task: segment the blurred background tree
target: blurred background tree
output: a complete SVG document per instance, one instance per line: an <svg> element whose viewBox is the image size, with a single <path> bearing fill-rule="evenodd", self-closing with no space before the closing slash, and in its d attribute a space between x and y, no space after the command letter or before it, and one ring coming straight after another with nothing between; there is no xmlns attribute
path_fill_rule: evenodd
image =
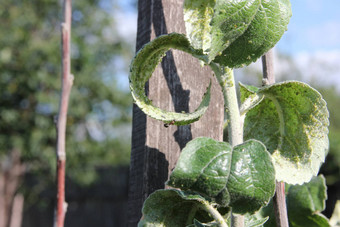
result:
<svg viewBox="0 0 340 227"><path fill-rule="evenodd" d="M43 200L42 193L47 193L49 198L53 198L55 181L55 154L56 132L54 121L59 102L61 70L60 30L61 12L61 1L45 0L0 0L0 166L0 227L9 227L11 216L16 195L24 194L25 212L32 206L42 208L51 207L51 200ZM102 1L96 0L73 1L72 60L72 72L75 76L74 86L71 94L67 130L67 178L71 185L77 185L87 189L100 180L99 169L115 166L127 166L129 162L131 107L132 102L128 90L120 84L119 71L115 67L121 68L128 65L133 55L133 46L119 35L111 10L106 8ZM33 226L26 222L23 226ZM34 226L48 226L43 224ZM116 12L118 6L114 5Z"/></svg>

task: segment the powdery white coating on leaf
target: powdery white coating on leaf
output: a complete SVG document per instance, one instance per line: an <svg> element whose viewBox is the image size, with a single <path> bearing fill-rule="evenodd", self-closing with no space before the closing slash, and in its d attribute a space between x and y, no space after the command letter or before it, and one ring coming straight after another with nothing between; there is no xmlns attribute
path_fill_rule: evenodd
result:
<svg viewBox="0 0 340 227"><path fill-rule="evenodd" d="M283 181L292 184L301 184L308 181L317 174L321 165L324 161L328 151L329 146L328 135L328 127L329 123L328 118L329 114L325 102L319 92L304 83L292 81L279 83L259 90L258 93L264 95L265 99L251 110L247 114L245 121L245 138L254 138L263 142L272 154L274 164L276 171L276 180ZM241 86L242 100L254 93Z"/></svg>
<svg viewBox="0 0 340 227"><path fill-rule="evenodd" d="M255 61L278 42L286 30L291 16L291 6L289 0L232 0L228 1L222 0L185 0L184 7L184 16L186 27L187 35L194 48L202 49L204 53L208 55L209 60L231 68L241 67Z"/></svg>
<svg viewBox="0 0 340 227"><path fill-rule="evenodd" d="M165 123L170 123L176 125L183 125L191 123L198 120L205 112L209 106L210 98L210 93L211 83L210 83L199 107L193 113L181 113L165 111L153 105L151 100L145 95L145 83L148 81L156 67L160 62L167 51L171 48L177 49L188 53L202 61L207 62L207 57L201 53L203 51L196 50L191 47L189 42L184 35L174 33L170 33L172 34L160 36L144 46L136 55L131 64L130 71L130 89L135 102L140 109L146 114L151 117L164 122Z"/></svg>
<svg viewBox="0 0 340 227"><path fill-rule="evenodd" d="M227 4L225 0L186 0L184 3L184 17L187 35L194 48L203 50L203 52L209 56L209 62L212 60L231 44L234 40L244 33L251 22L259 6L259 1L255 0L229 1Z"/></svg>
<svg viewBox="0 0 340 227"><path fill-rule="evenodd" d="M186 26L186 32L190 41L191 45L196 49L202 49L204 53L207 53L211 46L212 39L211 32L212 28L210 24L214 14L214 7L216 0L200 0L192 1L186 0L184 3L184 19Z"/></svg>

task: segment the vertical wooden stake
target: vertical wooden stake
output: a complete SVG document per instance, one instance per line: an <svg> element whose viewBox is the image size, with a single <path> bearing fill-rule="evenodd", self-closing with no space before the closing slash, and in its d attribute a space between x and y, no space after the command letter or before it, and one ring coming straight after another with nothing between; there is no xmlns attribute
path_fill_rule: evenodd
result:
<svg viewBox="0 0 340 227"><path fill-rule="evenodd" d="M71 61L70 60L70 48L71 26L71 17L72 11L71 0L64 0L64 21L62 24L62 86L60 103L56 126L57 128L57 143L56 147L57 163L57 195L56 216L54 226L59 227L63 227L64 223L67 206L65 199L65 177L66 155L65 143L66 137L66 126L68 106L69 98L73 82L74 77L70 72Z"/></svg>
<svg viewBox="0 0 340 227"><path fill-rule="evenodd" d="M274 209L275 211L276 223L278 227L289 227L288 220L285 193L285 183L283 182L276 182L276 190L275 195L273 199ZM275 78L273 66L273 53L271 49L270 51L265 54L262 58L263 72L263 86L269 85L275 83Z"/></svg>
<svg viewBox="0 0 340 227"><path fill-rule="evenodd" d="M178 159L180 152L188 141L197 137L207 136L222 142L223 138L223 128L224 118L223 97L216 79L212 78L211 103L207 111L199 121L189 125L164 127L164 123L148 117L134 104L133 113L132 145L129 184L128 219L128 227L136 227L142 215L141 211L144 202L148 195L158 189L164 188L167 180ZM207 65L202 68L199 61L191 56L180 51L175 50L168 52L154 72L147 85L146 92L153 104L163 109L178 112L191 112L197 108L213 74ZM183 10L183 1L173 0L138 0L138 9L137 50L157 36L174 32L185 34L185 28Z"/></svg>

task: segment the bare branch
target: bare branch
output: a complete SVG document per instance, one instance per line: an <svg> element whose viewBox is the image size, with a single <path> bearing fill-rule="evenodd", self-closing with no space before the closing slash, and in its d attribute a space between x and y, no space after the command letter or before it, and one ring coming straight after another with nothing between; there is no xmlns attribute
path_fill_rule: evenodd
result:
<svg viewBox="0 0 340 227"><path fill-rule="evenodd" d="M61 26L62 28L62 86L58 117L57 118L57 145L56 149L57 163L57 197L56 216L54 226L59 227L63 227L67 205L65 202L65 177L66 155L65 143L66 139L66 127L68 107L69 99L74 77L73 76L70 71L71 66L70 53L71 25L71 13L72 11L71 0L64 0L64 21Z"/></svg>
<svg viewBox="0 0 340 227"><path fill-rule="evenodd" d="M266 53L266 54L262 56L263 77L263 83L264 87L266 85L274 84L275 82L275 77L273 63L273 51L271 50Z"/></svg>

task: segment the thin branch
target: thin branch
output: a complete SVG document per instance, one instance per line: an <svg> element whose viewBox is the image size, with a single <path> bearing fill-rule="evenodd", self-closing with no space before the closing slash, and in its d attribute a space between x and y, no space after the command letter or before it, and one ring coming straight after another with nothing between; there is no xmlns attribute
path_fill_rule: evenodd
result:
<svg viewBox="0 0 340 227"><path fill-rule="evenodd" d="M266 54L262 56L263 77L263 83L264 87L266 85L274 84L275 82L275 77L273 65L273 51L271 50L266 53Z"/></svg>
<svg viewBox="0 0 340 227"><path fill-rule="evenodd" d="M286 202L285 193L285 183L283 182L276 182L276 192L273 200L274 202L274 206L276 221L278 227L289 227L288 217L287 212Z"/></svg>
<svg viewBox="0 0 340 227"><path fill-rule="evenodd" d="M285 192L285 186L284 182L276 182L276 190L275 195L273 199L275 214L276 219L276 223L278 227L289 227L286 203ZM262 58L263 72L263 84L264 86L269 85L275 83L275 78L273 64L273 53L271 49L270 51L265 54Z"/></svg>
<svg viewBox="0 0 340 227"><path fill-rule="evenodd" d="M65 201L65 177L66 155L65 143L66 139L66 125L68 108L69 98L74 78L70 71L71 66L70 53L71 24L71 13L72 11L71 0L64 0L64 21L61 26L62 26L62 86L58 117L57 118L57 145L56 149L57 161L57 197L56 216L54 226L59 227L63 227L66 211L67 205Z"/></svg>

